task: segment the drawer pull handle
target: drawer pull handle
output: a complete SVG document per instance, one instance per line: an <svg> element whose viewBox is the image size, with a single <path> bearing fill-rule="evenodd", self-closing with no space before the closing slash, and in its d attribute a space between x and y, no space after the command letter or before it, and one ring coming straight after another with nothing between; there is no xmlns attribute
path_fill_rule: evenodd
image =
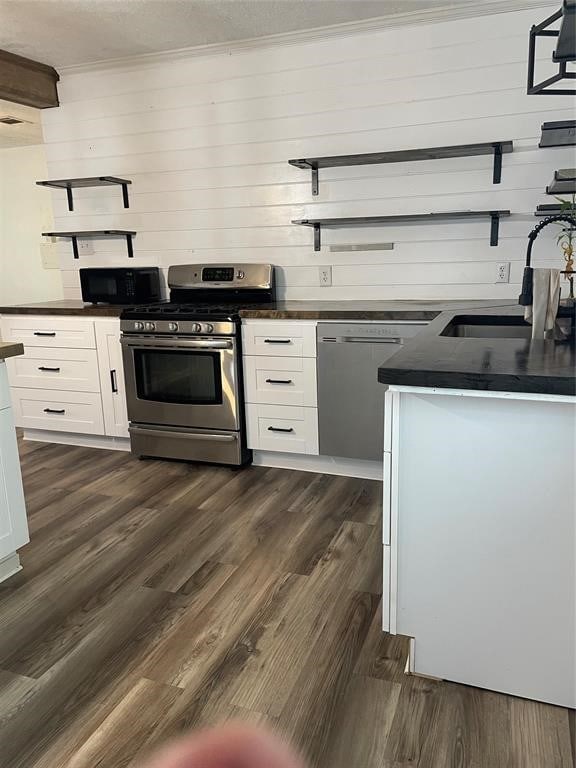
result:
<svg viewBox="0 0 576 768"><path fill-rule="evenodd" d="M45 408L44 411L45 413L56 414L60 414L60 415L65 413L65 409L57 409Z"/></svg>
<svg viewBox="0 0 576 768"><path fill-rule="evenodd" d="M55 367L39 366L38 370L46 372L60 372L60 367Z"/></svg>
<svg viewBox="0 0 576 768"><path fill-rule="evenodd" d="M269 379L265 379L266 383L277 384L283 384L287 385L292 383L291 379L286 380L282 379L273 379L267 378Z"/></svg>
<svg viewBox="0 0 576 768"><path fill-rule="evenodd" d="M271 426L268 426L268 431L283 433L290 433L294 432L294 428L279 428Z"/></svg>
<svg viewBox="0 0 576 768"><path fill-rule="evenodd" d="M56 332L34 332L35 337L36 336L45 337L54 337L56 336Z"/></svg>
<svg viewBox="0 0 576 768"><path fill-rule="evenodd" d="M118 392L117 380L116 375L116 371L117 370L114 369L110 370L111 386L113 394Z"/></svg>
<svg viewBox="0 0 576 768"><path fill-rule="evenodd" d="M290 339L264 339L264 342L270 344L290 344L292 340Z"/></svg>

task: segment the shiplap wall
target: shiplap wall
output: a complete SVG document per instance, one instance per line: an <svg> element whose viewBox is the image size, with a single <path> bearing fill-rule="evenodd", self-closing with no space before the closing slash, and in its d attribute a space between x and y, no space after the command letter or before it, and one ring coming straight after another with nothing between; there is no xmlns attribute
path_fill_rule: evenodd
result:
<svg viewBox="0 0 576 768"><path fill-rule="evenodd" d="M572 148L538 150L541 122L574 118L572 98L525 95L528 30L549 12L542 9L364 33L316 42L200 56L182 54L87 71L63 73L60 88L62 107L42 112L50 178L113 174L132 179L130 210L123 210L119 188L78 190L74 214L67 211L64 192L52 192L56 229L136 229L134 265L168 265L191 262L254 261L277 264L281 296L294 299L415 298L501 298L518 296L528 231L534 226L533 212L538 202L550 202L543 192L555 169L575 166ZM288 166L288 158L388 150L513 139L516 151L504 156L502 184L493 186L490 156L321 170L319 197L311 197L310 173ZM500 247L489 247L489 220L324 231L322 252L313 252L312 229L290 224L292 218L358 216L509 207L515 215L501 222ZM78 266L129 265L123 241L92 241L74 263L69 242L60 245L65 295L79 297ZM394 249L331 253L330 245L394 242ZM545 235L535 248L537 259L559 264L552 234ZM511 284L495 284L496 263L511 261ZM319 287L318 266L332 264L332 287ZM539 63L544 72L550 45Z"/></svg>

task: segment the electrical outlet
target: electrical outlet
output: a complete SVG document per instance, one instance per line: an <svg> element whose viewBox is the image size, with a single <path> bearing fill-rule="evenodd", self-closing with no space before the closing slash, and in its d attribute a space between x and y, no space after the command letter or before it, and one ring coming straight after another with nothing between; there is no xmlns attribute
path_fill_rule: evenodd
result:
<svg viewBox="0 0 576 768"><path fill-rule="evenodd" d="M89 255L94 255L94 245L90 240L86 239L79 238L77 241L78 246L78 250L80 254Z"/></svg>
<svg viewBox="0 0 576 768"><path fill-rule="evenodd" d="M60 263L58 247L55 242L50 242L46 243L40 243L40 250L41 262L44 269L60 269Z"/></svg>
<svg viewBox="0 0 576 768"><path fill-rule="evenodd" d="M331 266L322 266L318 268L319 282L320 286L332 286L332 271Z"/></svg>
<svg viewBox="0 0 576 768"><path fill-rule="evenodd" d="M495 283L509 283L510 279L510 262L506 262L502 263L498 263L496 266L496 272Z"/></svg>

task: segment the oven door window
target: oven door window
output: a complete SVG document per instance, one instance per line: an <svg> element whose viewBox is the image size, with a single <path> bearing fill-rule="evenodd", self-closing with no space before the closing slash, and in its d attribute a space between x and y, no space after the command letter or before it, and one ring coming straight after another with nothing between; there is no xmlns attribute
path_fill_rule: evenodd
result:
<svg viewBox="0 0 576 768"><path fill-rule="evenodd" d="M222 403L222 396L220 354L212 352L200 352L185 350L169 350L135 349L134 356L137 395L139 399L151 401L179 404L212 404L217 405Z"/></svg>

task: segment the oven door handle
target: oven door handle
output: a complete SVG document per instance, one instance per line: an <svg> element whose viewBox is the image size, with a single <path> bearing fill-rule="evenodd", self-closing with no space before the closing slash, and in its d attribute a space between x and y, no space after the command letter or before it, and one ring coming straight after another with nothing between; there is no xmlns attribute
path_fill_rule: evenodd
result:
<svg viewBox="0 0 576 768"><path fill-rule="evenodd" d="M204 434L187 431L180 431L174 430L166 431L155 428L146 429L146 428L130 426L129 430L131 434L144 435L149 435L157 437L177 438L190 439L203 441L231 442L239 439L237 435L228 434L208 433Z"/></svg>
<svg viewBox="0 0 576 768"><path fill-rule="evenodd" d="M141 349L168 348L175 349L179 348L188 350L201 349L232 349L234 345L232 340L200 339L135 339L130 337L122 336L121 341L122 345L134 349L136 348Z"/></svg>

